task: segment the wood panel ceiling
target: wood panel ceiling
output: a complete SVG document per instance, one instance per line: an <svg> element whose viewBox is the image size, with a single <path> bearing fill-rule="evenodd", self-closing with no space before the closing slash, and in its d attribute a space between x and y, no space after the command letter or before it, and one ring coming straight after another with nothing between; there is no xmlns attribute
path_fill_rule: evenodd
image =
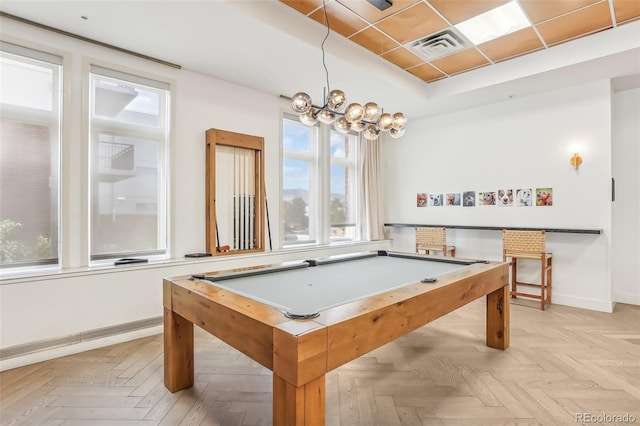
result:
<svg viewBox="0 0 640 426"><path fill-rule="evenodd" d="M640 0L517 0L530 21L531 26L494 40L477 45L458 46L458 50L448 52L443 49L444 56L431 58L416 52L411 46L414 42L446 30L461 22L506 3L511 0L391 0L392 6L382 11L365 0L325 0L326 14L331 29L428 83L540 50L640 19ZM297 11L326 26L325 13L322 0L279 0Z"/></svg>

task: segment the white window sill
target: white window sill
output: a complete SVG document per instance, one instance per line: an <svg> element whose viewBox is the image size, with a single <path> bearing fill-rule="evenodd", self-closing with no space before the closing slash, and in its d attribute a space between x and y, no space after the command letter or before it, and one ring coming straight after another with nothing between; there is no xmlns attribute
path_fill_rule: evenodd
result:
<svg viewBox="0 0 640 426"><path fill-rule="evenodd" d="M162 260L151 260L147 263L114 266L111 262L107 264L96 266L58 269L58 268L43 268L38 270L20 271L12 271L5 269L0 271L0 285L13 284L37 280L46 280L98 274L107 274L150 269L156 269L187 265L200 265L208 263L218 263L222 265L236 261L245 261L249 264L256 264L255 259L269 259L283 257L300 260L310 257L323 257L334 253L341 254L359 251L366 251L380 249L388 249L390 240L348 242L323 245L308 245L282 248L278 250L223 256L216 256L196 258L177 258ZM278 259L274 262L283 261Z"/></svg>

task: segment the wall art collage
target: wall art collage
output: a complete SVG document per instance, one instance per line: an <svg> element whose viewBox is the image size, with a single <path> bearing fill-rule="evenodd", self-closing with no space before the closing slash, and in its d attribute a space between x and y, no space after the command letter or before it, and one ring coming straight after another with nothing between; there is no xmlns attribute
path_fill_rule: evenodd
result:
<svg viewBox="0 0 640 426"><path fill-rule="evenodd" d="M510 207L553 206L553 188L546 188L542 188L504 189L484 192L470 191L447 193L429 193L427 192L417 193L417 207L461 206L463 207L490 206Z"/></svg>

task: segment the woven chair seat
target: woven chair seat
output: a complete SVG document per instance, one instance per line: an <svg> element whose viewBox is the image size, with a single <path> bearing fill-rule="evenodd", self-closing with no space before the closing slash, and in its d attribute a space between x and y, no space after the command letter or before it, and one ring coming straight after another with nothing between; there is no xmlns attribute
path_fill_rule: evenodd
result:
<svg viewBox="0 0 640 426"><path fill-rule="evenodd" d="M505 252L506 257L515 257L519 258L526 259L540 260L542 255L543 254L537 253L522 252L516 251L508 251L510 252ZM552 257L552 253L543 253L546 260Z"/></svg>

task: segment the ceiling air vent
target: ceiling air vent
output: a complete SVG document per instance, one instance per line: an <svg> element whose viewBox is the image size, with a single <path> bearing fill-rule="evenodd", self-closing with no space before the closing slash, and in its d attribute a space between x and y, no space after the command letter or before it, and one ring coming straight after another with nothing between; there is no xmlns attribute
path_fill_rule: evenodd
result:
<svg viewBox="0 0 640 426"><path fill-rule="evenodd" d="M452 27L410 43L405 45L415 53L429 61L463 50L472 45L465 37Z"/></svg>

